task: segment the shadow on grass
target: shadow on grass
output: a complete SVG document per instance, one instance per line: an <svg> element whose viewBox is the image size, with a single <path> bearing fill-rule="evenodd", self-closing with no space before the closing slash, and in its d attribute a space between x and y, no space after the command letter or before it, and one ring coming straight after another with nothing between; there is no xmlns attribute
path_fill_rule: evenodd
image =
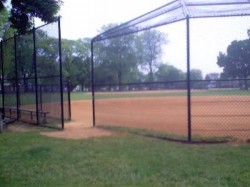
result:
<svg viewBox="0 0 250 187"><path fill-rule="evenodd" d="M171 134L169 133L156 131L143 129L136 128L122 127L118 127L107 125L98 125L98 127L97 128L124 133L126 133L143 136L146 137L153 138L161 140L169 141L174 142L184 143L191 144L213 144L228 143L237 141L237 139L233 137L228 136L224 137L220 137L202 136L196 136L198 135L193 136L191 141L189 141L187 136L183 135Z"/></svg>

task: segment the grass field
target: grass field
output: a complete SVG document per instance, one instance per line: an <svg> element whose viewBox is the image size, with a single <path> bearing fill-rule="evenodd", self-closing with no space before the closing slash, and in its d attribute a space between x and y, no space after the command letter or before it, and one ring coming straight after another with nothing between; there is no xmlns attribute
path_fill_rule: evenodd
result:
<svg viewBox="0 0 250 187"><path fill-rule="evenodd" d="M96 99L104 99L125 98L129 98L148 97L165 97L182 96L186 96L187 92L182 90L178 91L175 90L171 91L164 91L161 90L157 91L142 91L122 92L96 92ZM221 89L219 90L193 90L192 92L192 96L250 96L250 90L225 90ZM91 99L91 93L74 92L72 93L71 94L71 99L74 100L87 100Z"/></svg>
<svg viewBox="0 0 250 187"><path fill-rule="evenodd" d="M164 91L161 90L157 91L142 91L120 92L96 92L96 99L101 99L122 98L127 98L148 97L163 97L182 96L186 96L187 92L182 90L178 91L175 90L171 91ZM247 90L226 90L220 89L222 90L196 90L192 91L192 96L250 96L250 90L246 91ZM72 92L71 95L71 100L90 100L92 97L90 92ZM21 104L25 105L26 104L35 104L35 93L24 93L26 94L21 94ZM59 101L60 99L60 94L58 93L50 93L48 94L44 93L43 96L42 101L45 103L53 101ZM10 95L6 95L6 100L7 98L9 104L11 104L15 106L16 102L16 95L14 94L8 94ZM66 100L68 95L64 93L64 99ZM0 106L2 103L2 99L0 99Z"/></svg>
<svg viewBox="0 0 250 187"><path fill-rule="evenodd" d="M40 129L30 132L7 132L0 135L0 186L6 186L10 187L15 186L47 186L108 186L149 186L213 186L250 186L250 145L229 145L225 144L211 145L191 145L175 143L128 134L117 134L114 136L103 138L97 138L85 140L66 140L44 137L38 133L45 129Z"/></svg>

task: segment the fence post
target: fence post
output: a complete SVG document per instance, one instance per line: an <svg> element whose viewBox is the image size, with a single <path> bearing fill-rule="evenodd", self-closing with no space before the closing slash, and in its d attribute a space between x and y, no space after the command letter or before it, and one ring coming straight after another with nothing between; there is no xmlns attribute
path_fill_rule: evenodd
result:
<svg viewBox="0 0 250 187"><path fill-rule="evenodd" d="M188 119L188 141L191 142L192 140L192 132L191 115L191 87L190 66L190 19L188 15L186 19L187 37L187 99Z"/></svg>
<svg viewBox="0 0 250 187"><path fill-rule="evenodd" d="M58 45L59 49L59 61L60 77L60 88L61 104L61 117L62 129L64 129L64 113L63 98L63 84L62 69L62 58L61 43L61 24L60 17L58 17L58 30L59 44L58 42L59 46Z"/></svg>
<svg viewBox="0 0 250 187"><path fill-rule="evenodd" d="M94 128L96 124L95 123L95 93L94 78L94 63L93 54L94 56L93 51L93 42L95 41L91 40L91 79L92 95L92 111L93 115L92 113L93 117L93 126Z"/></svg>
<svg viewBox="0 0 250 187"><path fill-rule="evenodd" d="M68 101L69 115L69 120L71 120L71 95L70 91L71 93L71 88L70 79L68 79L67 84L68 97Z"/></svg>
<svg viewBox="0 0 250 187"><path fill-rule="evenodd" d="M34 27L33 28L33 55L34 65L35 81L35 87L36 103L36 112L37 124L38 126L40 121L39 119L39 115L38 111L39 113L38 102L38 88L37 73L37 65L36 50L36 31Z"/></svg>
<svg viewBox="0 0 250 187"><path fill-rule="evenodd" d="M3 131L3 118L0 118L0 133L4 132ZM0 112L1 117L2 115L1 110Z"/></svg>
<svg viewBox="0 0 250 187"><path fill-rule="evenodd" d="M5 108L4 110L5 106L5 92L4 83L5 79L4 76L5 78L4 73L4 65L3 50L3 41L1 41L1 63L2 61L1 66L2 69L1 74L1 78L2 82L1 83L2 99L2 119L6 118L5 117Z"/></svg>
<svg viewBox="0 0 250 187"><path fill-rule="evenodd" d="M18 73L18 69L17 54L17 46L16 37L18 36L14 35L14 58L15 62L14 60L15 64L15 76L16 92L16 102L17 116L17 120L19 120L20 115L19 115L20 99L19 87L19 83L18 78L19 80Z"/></svg>

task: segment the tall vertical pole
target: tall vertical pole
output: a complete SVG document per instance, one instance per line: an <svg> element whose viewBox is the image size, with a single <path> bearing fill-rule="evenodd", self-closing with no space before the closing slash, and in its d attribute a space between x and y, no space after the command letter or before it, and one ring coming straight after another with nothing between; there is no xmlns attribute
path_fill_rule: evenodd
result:
<svg viewBox="0 0 250 187"><path fill-rule="evenodd" d="M38 103L39 105L38 100L38 87L37 72L37 65L36 50L36 31L34 27L33 28L33 61L34 65L35 81L35 88L36 104L36 113L37 125L39 125L39 110Z"/></svg>
<svg viewBox="0 0 250 187"><path fill-rule="evenodd" d="M5 92L4 83L5 79L4 70L4 64L3 49L3 41L1 41L1 63L2 61L1 66L2 70L1 75L2 82L1 86L2 94L2 119L6 118L5 117Z"/></svg>
<svg viewBox="0 0 250 187"><path fill-rule="evenodd" d="M69 120L71 120L71 91L70 87L71 89L70 79L68 79L67 84L68 98L68 102L69 116Z"/></svg>
<svg viewBox="0 0 250 187"><path fill-rule="evenodd" d="M17 116L17 120L19 120L20 115L19 115L20 99L19 87L19 83L18 79L19 79L18 73L18 69L17 54L17 47L16 34L14 37L14 49L15 65L15 75L16 91L16 102Z"/></svg>
<svg viewBox="0 0 250 187"><path fill-rule="evenodd" d="M191 88L190 67L190 19L188 15L186 19L187 33L187 100L188 120L188 141L191 142L192 140L192 133L191 116Z"/></svg>
<svg viewBox="0 0 250 187"><path fill-rule="evenodd" d="M64 129L64 112L63 97L63 84L62 69L62 57L61 42L61 24L60 17L58 17L58 27L59 43L59 64L60 68L59 66L60 72L60 88L61 104L61 119L62 129Z"/></svg>
<svg viewBox="0 0 250 187"><path fill-rule="evenodd" d="M93 54L94 56L93 47L93 42L95 41L91 40L91 79L92 95L92 108L93 122L93 126L94 128L96 124L95 123L95 93L94 78L94 59Z"/></svg>

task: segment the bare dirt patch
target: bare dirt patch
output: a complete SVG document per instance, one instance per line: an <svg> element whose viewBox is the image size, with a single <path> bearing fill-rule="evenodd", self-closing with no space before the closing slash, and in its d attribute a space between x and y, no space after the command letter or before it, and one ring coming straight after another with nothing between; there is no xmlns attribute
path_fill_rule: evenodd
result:
<svg viewBox="0 0 250 187"><path fill-rule="evenodd" d="M110 136L115 134L107 130L104 130L92 127L92 115L91 102L89 101L73 101L71 102L72 106L72 121L68 123L65 123L65 129L61 131L43 132L40 134L50 137L62 138L67 139L75 139L73 140L81 139L85 139L95 137L99 137Z"/></svg>
<svg viewBox="0 0 250 187"><path fill-rule="evenodd" d="M50 137L62 138L67 139L76 139L74 140L82 139L86 139L96 137L112 136L110 135L114 134L109 131L91 127L87 127L80 123L74 122L72 122L67 124L65 129L61 131L45 132L41 132L41 134Z"/></svg>
<svg viewBox="0 0 250 187"><path fill-rule="evenodd" d="M141 128L150 130L163 131L169 133L187 136L188 127L187 126L187 98L179 96L180 97L162 97L134 98L112 99L100 99L96 100L96 123L102 125L123 126L137 128ZM249 139L250 133L250 96L205 96L207 97L199 96L192 96L192 134L200 136L231 136L245 140Z"/></svg>
<svg viewBox="0 0 250 187"><path fill-rule="evenodd" d="M28 132L37 130L37 126L30 125L25 123L20 122L16 122L12 124L10 124L7 126L7 130L13 132Z"/></svg>
<svg viewBox="0 0 250 187"><path fill-rule="evenodd" d="M150 130L163 131L168 133L187 136L187 98L179 96L180 97L158 97L136 98L106 99L96 99L96 122L97 126L100 125L119 126L145 129ZM249 139L250 133L250 96L218 96L198 97L192 96L192 134L202 136L231 136L245 140ZM104 131L101 129L92 128L92 104L90 100L86 100L82 101L72 101L72 122L65 124L65 131L55 132L42 133L46 135L64 138L79 139L100 136L107 136L113 134L108 131Z"/></svg>

